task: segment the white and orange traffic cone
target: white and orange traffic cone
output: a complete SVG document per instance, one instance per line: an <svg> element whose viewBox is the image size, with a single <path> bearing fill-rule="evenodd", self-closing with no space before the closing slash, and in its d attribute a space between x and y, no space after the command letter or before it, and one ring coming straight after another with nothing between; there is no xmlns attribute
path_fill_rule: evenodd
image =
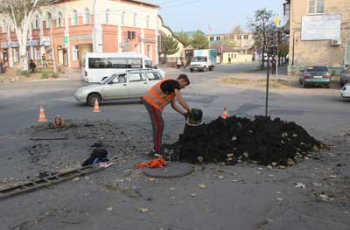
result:
<svg viewBox="0 0 350 230"><path fill-rule="evenodd" d="M47 121L44 111L43 107L40 105L39 116L38 120L36 121L41 122L47 122Z"/></svg>
<svg viewBox="0 0 350 230"><path fill-rule="evenodd" d="M222 117L225 119L229 117L228 116L227 108L225 105L224 110L224 112Z"/></svg>
<svg viewBox="0 0 350 230"><path fill-rule="evenodd" d="M101 112L99 106L98 99L95 99L94 108L93 112Z"/></svg>

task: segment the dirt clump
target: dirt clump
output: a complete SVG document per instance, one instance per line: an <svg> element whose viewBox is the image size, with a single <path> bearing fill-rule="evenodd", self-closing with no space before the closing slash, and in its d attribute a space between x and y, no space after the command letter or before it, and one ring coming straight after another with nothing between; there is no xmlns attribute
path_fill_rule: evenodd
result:
<svg viewBox="0 0 350 230"><path fill-rule="evenodd" d="M199 160L204 163L228 162L228 158L231 165L233 157L237 161L249 161L264 165L283 166L292 166L292 162L296 163L297 159L307 155L314 151L318 151L324 147L324 145L309 135L305 129L293 122L289 122L283 121L278 118L273 120L261 116L257 117L253 120L232 116L227 119L219 118L207 124L195 127L190 126L186 126L183 134L180 135L179 141L171 145L165 146L165 154L172 155L172 160L177 160L186 162L195 163Z"/></svg>

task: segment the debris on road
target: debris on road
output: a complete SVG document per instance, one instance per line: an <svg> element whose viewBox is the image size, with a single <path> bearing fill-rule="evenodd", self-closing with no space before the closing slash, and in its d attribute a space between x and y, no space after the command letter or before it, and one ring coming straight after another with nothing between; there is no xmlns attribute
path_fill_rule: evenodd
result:
<svg viewBox="0 0 350 230"><path fill-rule="evenodd" d="M199 184L198 187L202 189L205 189L207 186L204 184Z"/></svg>
<svg viewBox="0 0 350 230"><path fill-rule="evenodd" d="M147 208L140 208L138 209L141 213L145 213L149 211L149 209Z"/></svg>
<svg viewBox="0 0 350 230"><path fill-rule="evenodd" d="M110 160L107 158L108 152L106 149L100 148L94 148L89 158L84 161L82 165L82 167L84 167L95 164L102 162L106 162Z"/></svg>
<svg viewBox="0 0 350 230"><path fill-rule="evenodd" d="M300 188L305 189L306 187L306 185L302 183L296 183L295 187L298 188Z"/></svg>
<svg viewBox="0 0 350 230"><path fill-rule="evenodd" d="M171 145L164 146L168 152L179 156L171 157L174 159L178 158L181 161L193 163L197 163L199 156L204 163L219 162L225 162L229 159L236 159L239 161L257 162L258 164L269 165L283 169L284 167L294 165L301 156L306 156L311 153L323 149L325 145L311 137L305 129L293 122L289 122L283 121L278 118L272 120L269 118L258 116L253 120L233 116L226 119L220 117L208 124L204 124L196 127L186 126L183 134L180 135L179 141Z"/></svg>

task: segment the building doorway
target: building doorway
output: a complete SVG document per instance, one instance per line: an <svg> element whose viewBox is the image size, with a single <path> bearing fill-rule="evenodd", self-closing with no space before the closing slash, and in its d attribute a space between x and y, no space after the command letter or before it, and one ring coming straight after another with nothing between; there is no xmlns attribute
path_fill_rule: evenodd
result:
<svg viewBox="0 0 350 230"><path fill-rule="evenodd" d="M62 66L67 67L68 65L68 56L67 49L63 48L61 47L63 46L59 46L58 49L58 62L59 66Z"/></svg>

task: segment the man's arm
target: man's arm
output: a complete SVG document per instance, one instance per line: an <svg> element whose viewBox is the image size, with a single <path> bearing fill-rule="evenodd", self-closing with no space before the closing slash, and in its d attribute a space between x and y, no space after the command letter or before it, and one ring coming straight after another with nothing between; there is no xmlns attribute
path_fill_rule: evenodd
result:
<svg viewBox="0 0 350 230"><path fill-rule="evenodd" d="M184 112L176 103L174 99L171 101L171 105L174 110L183 115L186 115L187 113L188 112Z"/></svg>
<svg viewBox="0 0 350 230"><path fill-rule="evenodd" d="M182 97L182 95L180 91L181 90L175 89L175 93L178 100L181 106L189 112L191 111L191 108L187 103Z"/></svg>

